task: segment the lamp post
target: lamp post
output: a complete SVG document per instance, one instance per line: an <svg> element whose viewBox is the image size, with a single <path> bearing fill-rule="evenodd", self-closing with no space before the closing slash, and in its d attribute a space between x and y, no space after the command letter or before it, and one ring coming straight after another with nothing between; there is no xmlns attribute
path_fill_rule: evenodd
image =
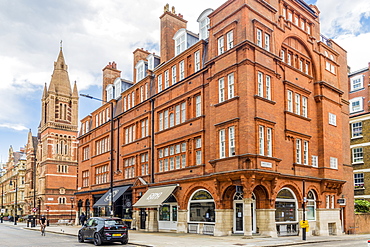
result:
<svg viewBox="0 0 370 247"><path fill-rule="evenodd" d="M303 221L304 223L306 219L305 214L305 205L306 201L305 190L305 180L303 180L302 189L303 195L303 201L302 205L303 213ZM306 228L304 227L302 227L302 240L306 240Z"/></svg>
<svg viewBox="0 0 370 247"><path fill-rule="evenodd" d="M33 207L32 212L33 210L33 216L31 224L31 227L35 227L36 225L36 215L35 217L36 209L36 164L37 160L35 156L33 167L33 198Z"/></svg>
<svg viewBox="0 0 370 247"><path fill-rule="evenodd" d="M18 185L18 181L17 183L18 179L17 178L13 179L15 180L15 208L14 213L15 211L14 216L14 225L17 225L17 207L18 209L17 200L17 195ZM13 184L13 180L10 180L10 186L14 185Z"/></svg>
<svg viewBox="0 0 370 247"><path fill-rule="evenodd" d="M71 204L71 210L70 214L71 218L70 216L71 223L73 218L72 215L73 207L74 197L72 197L70 198Z"/></svg>
<svg viewBox="0 0 370 247"><path fill-rule="evenodd" d="M1 186L2 184L2 194L1 207L1 211L0 222L3 223L3 196L4 198L3 185L4 185L3 181L0 182L2 182Z"/></svg>
<svg viewBox="0 0 370 247"><path fill-rule="evenodd" d="M111 107L111 114L110 119L111 123L110 132L110 174L110 200L111 214L111 218L112 216L113 218L115 209L114 210L113 191L113 147L114 149L113 141L114 143L113 135L114 131L113 112L113 103L109 101L105 101L101 99L93 97L87 94L80 94L80 96L95 100L100 101L105 103L109 103Z"/></svg>

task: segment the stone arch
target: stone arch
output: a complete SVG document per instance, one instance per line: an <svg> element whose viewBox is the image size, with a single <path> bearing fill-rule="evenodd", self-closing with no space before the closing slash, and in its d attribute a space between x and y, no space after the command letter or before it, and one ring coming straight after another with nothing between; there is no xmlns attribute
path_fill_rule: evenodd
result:
<svg viewBox="0 0 370 247"><path fill-rule="evenodd" d="M183 199L177 202L179 203L180 208L186 208L188 207L188 203L191 198L191 197L196 190L200 190L200 189L208 191L214 199L216 208L220 208L217 202L218 197L215 188L205 183L196 183L198 184L193 184L184 192Z"/></svg>
<svg viewBox="0 0 370 247"><path fill-rule="evenodd" d="M269 205L270 199L269 193L265 186L261 185L257 185L254 189L253 192L256 197L256 208L259 209L266 209L270 207Z"/></svg>

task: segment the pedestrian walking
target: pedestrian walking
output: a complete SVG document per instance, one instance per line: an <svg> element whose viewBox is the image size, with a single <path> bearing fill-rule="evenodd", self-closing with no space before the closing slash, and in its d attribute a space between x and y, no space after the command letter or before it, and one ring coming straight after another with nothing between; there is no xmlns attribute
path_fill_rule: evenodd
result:
<svg viewBox="0 0 370 247"><path fill-rule="evenodd" d="M84 213L82 213L79 218L81 225L85 225L84 224L86 220L86 215L85 217Z"/></svg>
<svg viewBox="0 0 370 247"><path fill-rule="evenodd" d="M44 236L45 236L45 232L46 224L47 221L45 216L43 214L39 220L40 226L41 235Z"/></svg>

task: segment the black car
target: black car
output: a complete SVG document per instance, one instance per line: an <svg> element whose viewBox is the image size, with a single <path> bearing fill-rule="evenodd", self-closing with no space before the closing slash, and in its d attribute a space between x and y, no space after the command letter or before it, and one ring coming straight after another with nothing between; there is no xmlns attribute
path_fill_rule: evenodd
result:
<svg viewBox="0 0 370 247"><path fill-rule="evenodd" d="M120 242L123 244L128 244L128 229L124 222L120 218L110 217L91 217L87 222L78 232L78 241L81 243L87 240L93 240L94 244L98 246L105 242Z"/></svg>

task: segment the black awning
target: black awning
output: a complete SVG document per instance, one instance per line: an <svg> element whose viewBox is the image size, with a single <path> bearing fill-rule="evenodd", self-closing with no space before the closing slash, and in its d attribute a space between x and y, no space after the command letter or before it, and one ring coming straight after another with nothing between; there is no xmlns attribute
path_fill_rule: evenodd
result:
<svg viewBox="0 0 370 247"><path fill-rule="evenodd" d="M111 198L111 192L110 190L104 194L93 206L93 208L100 206L107 206L110 204ZM131 186L125 186L121 187L113 188L113 202L114 202L128 190Z"/></svg>

